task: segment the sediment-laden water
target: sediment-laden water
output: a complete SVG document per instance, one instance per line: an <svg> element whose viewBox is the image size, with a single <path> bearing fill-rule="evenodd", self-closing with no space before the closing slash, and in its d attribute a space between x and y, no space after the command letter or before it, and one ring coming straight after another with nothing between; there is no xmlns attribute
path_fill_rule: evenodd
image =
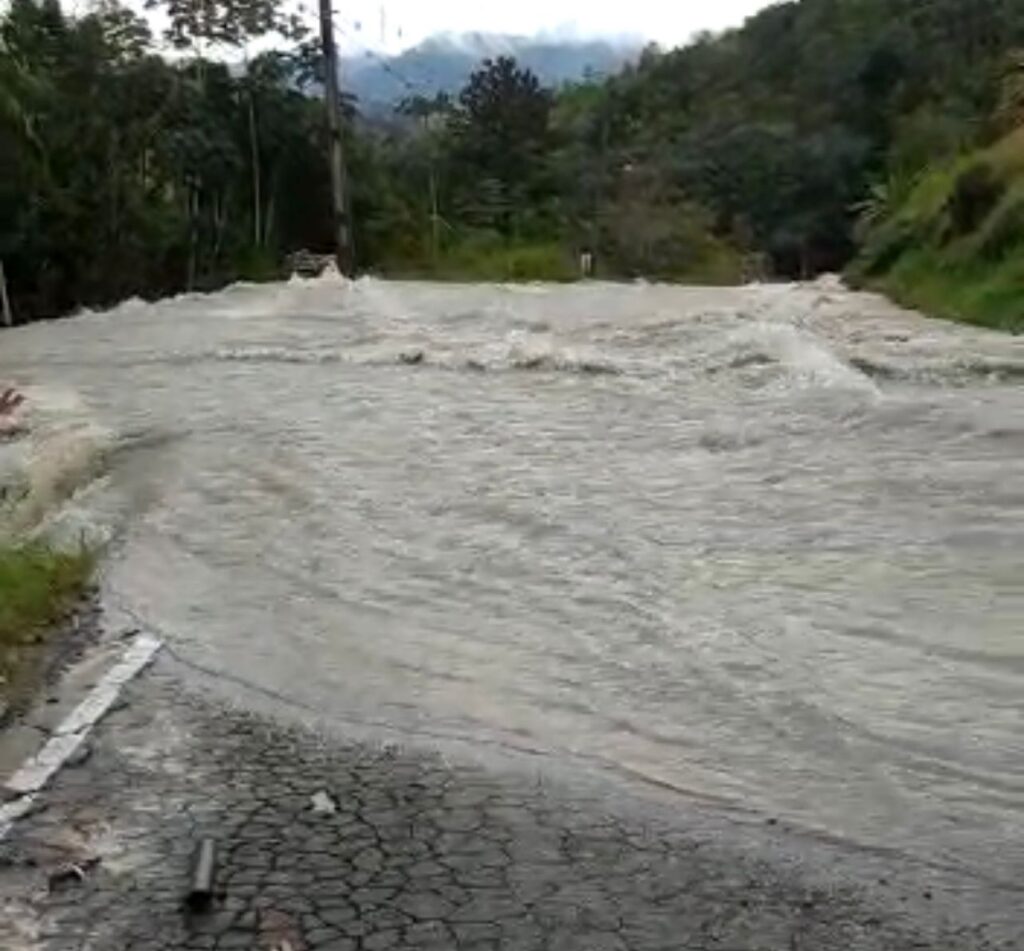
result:
<svg viewBox="0 0 1024 951"><path fill-rule="evenodd" d="M505 287L345 282L331 277L121 306L112 311L0 334L0 379L26 388L30 435L0 447L6 523L107 541L106 597L161 632L181 656L334 716L498 749L517 747L786 819L825 833L1010 880L1024 863L1024 340L927 320L829 283L716 290L646 286Z"/></svg>

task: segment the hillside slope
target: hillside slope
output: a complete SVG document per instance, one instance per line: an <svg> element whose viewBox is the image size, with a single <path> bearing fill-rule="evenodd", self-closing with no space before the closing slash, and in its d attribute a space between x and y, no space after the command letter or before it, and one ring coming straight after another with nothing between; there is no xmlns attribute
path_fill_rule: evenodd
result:
<svg viewBox="0 0 1024 951"><path fill-rule="evenodd" d="M855 282L882 290L905 303L942 316L1017 333L1024 332L1024 127L989 147L930 170L919 179L906 198L881 213L865 228L864 247L849 271Z"/></svg>
<svg viewBox="0 0 1024 951"><path fill-rule="evenodd" d="M733 31L698 37L689 46L661 55L643 55L636 66L611 79L575 121L587 139L579 164L592 160L595 179L607 168L639 168L679 189L710 212L722 232L737 236L766 257L773 275L796 277L845 268L857 252L856 211L878 181L915 172L987 142L1004 81L1023 73L1019 51L1024 49L1024 3L1014 0L797 0L770 5Z"/></svg>

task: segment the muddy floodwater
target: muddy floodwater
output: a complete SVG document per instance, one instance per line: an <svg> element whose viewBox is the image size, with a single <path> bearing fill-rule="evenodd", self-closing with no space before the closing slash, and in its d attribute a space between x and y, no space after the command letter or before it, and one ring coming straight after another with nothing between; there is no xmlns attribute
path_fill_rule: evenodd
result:
<svg viewBox="0 0 1024 951"><path fill-rule="evenodd" d="M326 278L180 297L0 334L0 379L26 388L30 435L0 447L6 521L107 542L103 582L107 604L157 631L180 657L343 723L377 725L424 741L531 753L673 794L780 818L821 834L1010 882L1024 869L1024 339L928 320L830 282L714 290L641 285L451 286Z"/></svg>

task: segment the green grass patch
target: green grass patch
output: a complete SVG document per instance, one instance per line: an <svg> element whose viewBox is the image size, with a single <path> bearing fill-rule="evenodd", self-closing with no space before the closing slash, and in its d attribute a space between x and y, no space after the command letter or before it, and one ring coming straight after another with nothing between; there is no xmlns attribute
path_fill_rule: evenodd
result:
<svg viewBox="0 0 1024 951"><path fill-rule="evenodd" d="M1009 134L991 147L987 152L987 160L1007 178L1015 178L1024 175L1024 127Z"/></svg>
<svg viewBox="0 0 1024 951"><path fill-rule="evenodd" d="M382 265L382 273L392 277L410 279L430 279L443 281L504 283L535 282L569 283L580 280L579 262L574 253L561 243L513 243L476 239L449 247L433 262L418 260L396 260ZM597 254L595 278L612 280L630 279L641 275L649 279L691 284L730 285L741 283L743 278L743 257L724 243L708 235L706 240L697 245L673 267L624 267L610 255Z"/></svg>
<svg viewBox="0 0 1024 951"><path fill-rule="evenodd" d="M445 256L440 265L440 276L452 276L460 279L503 282L542 281L551 282L566 282L578 279L578 272L566 250L560 244L523 244L498 247L476 247L468 245L454 249Z"/></svg>
<svg viewBox="0 0 1024 951"><path fill-rule="evenodd" d="M82 596L88 585L95 565L95 556L84 548L76 553L59 552L37 542L13 546L0 544L0 679L0 693L12 682L22 666L36 654L47 633Z"/></svg>
<svg viewBox="0 0 1024 951"><path fill-rule="evenodd" d="M918 249L905 255L891 271L877 280L868 280L867 286L883 291L901 304L936 316L1012 333L1024 333L1024 241L1017 251L998 264L974 261L953 266L941 255L928 248Z"/></svg>
<svg viewBox="0 0 1024 951"><path fill-rule="evenodd" d="M745 274L743 257L731 247L709 235L707 239L698 249L698 253L687 262L678 267L652 276L672 283L707 286L731 286L743 283Z"/></svg>
<svg viewBox="0 0 1024 951"><path fill-rule="evenodd" d="M1001 261L1014 252L1019 253L1021 244L1024 239L1024 178L1020 183L1006 193L1000 203L978 230L968 249L968 255L990 261Z"/></svg>
<svg viewBox="0 0 1024 951"><path fill-rule="evenodd" d="M570 282L579 278L576 264L563 246L557 243L505 243L498 241L479 240L465 242L445 249L435 261L397 261L383 267L384 272L392 276L453 281L491 282Z"/></svg>

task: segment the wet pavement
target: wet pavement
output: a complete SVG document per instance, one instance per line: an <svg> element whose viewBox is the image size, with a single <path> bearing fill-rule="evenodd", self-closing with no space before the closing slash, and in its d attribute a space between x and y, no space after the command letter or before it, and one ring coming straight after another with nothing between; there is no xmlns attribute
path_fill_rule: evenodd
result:
<svg viewBox="0 0 1024 951"><path fill-rule="evenodd" d="M1024 339L926 319L835 281L716 289L651 285L499 286L333 279L231 287L3 333L0 375L26 392L22 434L0 445L0 526L101 548L100 589L112 653L129 627L160 637L166 649L92 736L89 755L60 774L0 850L0 951L243 948L307 951L324 948L702 949L784 951L1024 948L1024 639L1024 494ZM219 843L221 899L203 915L182 910L191 853L205 834ZM51 717L18 725L24 748L0 750L0 778L67 712L50 706Z"/></svg>
<svg viewBox="0 0 1024 951"><path fill-rule="evenodd" d="M285 728L251 697L248 710L214 701L203 678L166 653L124 692L122 703L94 731L85 754L60 773L32 813L0 845L0 932L4 951L105 951L242 948L285 951L386 951L390 949L461 949L806 951L917 948L1014 949L1017 893L967 875L823 840L774 820L673 796L643 795L575 777L569 785L543 761L492 766L382 741L357 743L308 723ZM198 914L184 904L194 846L205 835L217 843L216 900Z"/></svg>

